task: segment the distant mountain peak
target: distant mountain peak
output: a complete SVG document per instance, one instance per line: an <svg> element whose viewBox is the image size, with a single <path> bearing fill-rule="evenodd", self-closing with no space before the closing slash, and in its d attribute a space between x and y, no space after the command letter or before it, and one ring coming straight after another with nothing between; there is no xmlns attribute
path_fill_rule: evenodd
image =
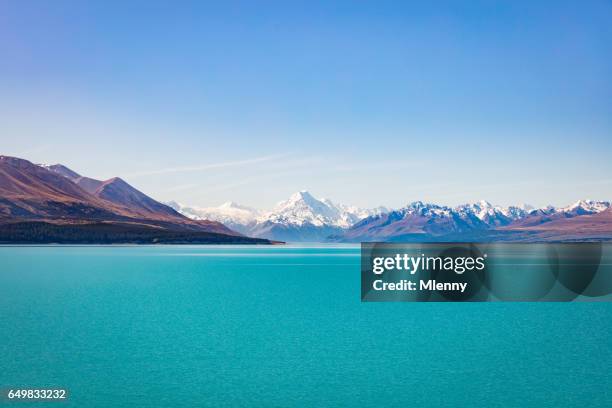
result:
<svg viewBox="0 0 612 408"><path fill-rule="evenodd" d="M493 206L489 201L482 199L483 200L480 200L476 203L482 208L493 208Z"/></svg>
<svg viewBox="0 0 612 408"><path fill-rule="evenodd" d="M318 199L306 190L302 190L292 194L287 200L279 202L272 210L262 211L231 202L227 202L218 207L207 208L180 206L177 211L193 219L205 218L222 222L231 228L250 236L267 237L290 241L323 241L327 236L339 233L365 217L388 210L383 207L371 210L335 203L328 199Z"/></svg>
<svg viewBox="0 0 612 408"><path fill-rule="evenodd" d="M285 203L293 203L301 201L311 204L319 201L314 197L306 190L301 190L291 195L288 200L286 200L278 204Z"/></svg>
<svg viewBox="0 0 612 408"><path fill-rule="evenodd" d="M256 211L256 210L250 207L242 205L236 202L232 201L227 201L222 204L218 207L216 208L222 209L226 209L231 210L229 209L241 210L252 211Z"/></svg>
<svg viewBox="0 0 612 408"><path fill-rule="evenodd" d="M560 211L570 212L581 211L589 213L598 213L608 209L612 205L607 201L599 201L588 199L582 199L584 200L579 200L567 207L560 209Z"/></svg>
<svg viewBox="0 0 612 408"><path fill-rule="evenodd" d="M425 206L425 205L422 201L418 200L417 201L413 201L408 203L406 207L409 208L421 208Z"/></svg>
<svg viewBox="0 0 612 408"><path fill-rule="evenodd" d="M449 216L451 211L449 207L439 205L431 203L427 203L420 201L414 201L410 203L405 207L399 210L398 209L398 213L402 213L404 217L408 217L414 215L422 216L445 217Z"/></svg>
<svg viewBox="0 0 612 408"><path fill-rule="evenodd" d="M174 201L165 203L186 217L196 220L210 220L222 223L233 230L237 231L241 233L248 234L246 226L254 224L257 218L261 213L259 210L242 205L232 201L228 201L217 207L200 207L183 205Z"/></svg>

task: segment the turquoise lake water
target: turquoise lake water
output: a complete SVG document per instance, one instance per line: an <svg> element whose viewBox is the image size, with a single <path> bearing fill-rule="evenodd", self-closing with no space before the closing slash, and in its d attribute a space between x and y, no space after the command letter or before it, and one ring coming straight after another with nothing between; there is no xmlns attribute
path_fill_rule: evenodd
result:
<svg viewBox="0 0 612 408"><path fill-rule="evenodd" d="M148 247L0 247L0 388L63 387L71 392L66 403L44 402L40 406L110 407L119 406L146 407L216 406L307 407L459 406L508 407L612 406L612 303L360 303L359 247L238 247L156 246ZM16 407L34 404L11 402Z"/></svg>

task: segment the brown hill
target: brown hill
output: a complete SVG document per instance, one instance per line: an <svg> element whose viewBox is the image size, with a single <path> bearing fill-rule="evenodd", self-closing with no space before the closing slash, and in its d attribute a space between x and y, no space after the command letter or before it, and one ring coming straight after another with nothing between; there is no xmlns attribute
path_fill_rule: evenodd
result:
<svg viewBox="0 0 612 408"><path fill-rule="evenodd" d="M79 175L79 174L66 167L60 164L48 165L42 164L39 166L46 168L46 169L61 175L73 181L82 176Z"/></svg>
<svg viewBox="0 0 612 408"><path fill-rule="evenodd" d="M177 218L184 222L186 218L167 205L160 203L141 192L120 178L116 177L104 181L82 176L63 165L59 164L44 166L44 167L59 175L67 178L91 195L99 199L109 202L134 216L157 219Z"/></svg>
<svg viewBox="0 0 612 408"><path fill-rule="evenodd" d="M0 222L4 223L22 221L46 221L54 223L76 223L99 222L126 223L133 225L145 225L170 230L202 231L232 235L239 235L218 222L208 221L195 221L183 216L172 209L152 199L117 177L104 182L82 177L63 165L39 166L26 160L7 156L0 156Z"/></svg>
<svg viewBox="0 0 612 408"><path fill-rule="evenodd" d="M98 188L94 191L94 195L97 197L125 207L131 209L133 212L145 217L161 217L186 218L168 206L156 201L134 188L120 178L116 177L101 183Z"/></svg>
<svg viewBox="0 0 612 408"><path fill-rule="evenodd" d="M115 219L122 216L118 210L107 206L97 198L89 194L65 177L25 160L6 156L0 156L0 218L9 219L15 218L50 219L82 218L107 219Z"/></svg>
<svg viewBox="0 0 612 408"><path fill-rule="evenodd" d="M103 181L81 176L72 180L80 187L89 193L95 195L96 190L104 183Z"/></svg>

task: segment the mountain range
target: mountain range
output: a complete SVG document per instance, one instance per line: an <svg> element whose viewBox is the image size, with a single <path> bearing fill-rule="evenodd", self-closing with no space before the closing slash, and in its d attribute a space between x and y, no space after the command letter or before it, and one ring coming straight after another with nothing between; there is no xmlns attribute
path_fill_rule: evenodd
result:
<svg viewBox="0 0 612 408"><path fill-rule="evenodd" d="M482 201L452 207L415 201L399 209L381 207L366 209L337 203L328 199L316 198L307 191L299 191L269 210L260 210L230 202L217 207L193 207L171 202L164 205L141 192L119 177L101 180L83 176L61 164L47 165L7 156L0 156L0 243L270 243L274 241L307 242L347 242L380 241L400 242L421 241L543 241L612 240L612 208L608 201L581 200L569 206L534 208L528 205L501 207Z"/></svg>
<svg viewBox="0 0 612 408"><path fill-rule="evenodd" d="M260 210L230 202L225 203L218 207L196 207L184 206L173 201L167 204L184 215L193 219L207 219L221 222L231 228L248 236L258 237L276 240L296 242L324 242L331 236L341 234L357 222L367 217L390 210L383 207L372 209L366 209L334 203L328 199L318 199L314 197L307 191L301 191L292 195L286 200L279 203L270 211Z"/></svg>
<svg viewBox="0 0 612 408"><path fill-rule="evenodd" d="M534 208L528 205L502 207L483 201L451 207L415 201L400 209L390 210L384 207L365 209L335 203L327 199L317 199L305 191L300 191L268 211L254 209L231 202L215 207L206 208L183 206L173 201L169 205L190 218L216 220L246 235L293 242L306 241L316 242L409 241L471 241L505 240L512 241L612 239L612 209L607 201L581 200L566 207L557 208L550 206L542 208Z"/></svg>
<svg viewBox="0 0 612 408"><path fill-rule="evenodd" d="M0 156L0 242L18 243L43 242L83 243L178 242L269 243L264 240L255 240L245 237L216 221L194 220L184 216L168 206L149 197L118 177L103 181L82 176L63 165L38 165L23 159L7 156Z"/></svg>
<svg viewBox="0 0 612 408"><path fill-rule="evenodd" d="M537 209L526 206L516 206L506 207L494 206L485 201L461 205L454 208L424 203L419 201L411 203L400 209L367 218L357 223L347 230L339 239L350 242L371 241L407 242L428 241L531 241L612 239L612 209L607 201L580 200L569 206L560 208L548 207Z"/></svg>

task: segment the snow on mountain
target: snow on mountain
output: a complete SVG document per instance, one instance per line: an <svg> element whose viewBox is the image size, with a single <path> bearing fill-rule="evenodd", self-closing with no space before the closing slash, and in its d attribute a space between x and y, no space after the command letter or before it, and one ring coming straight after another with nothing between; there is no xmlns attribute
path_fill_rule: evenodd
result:
<svg viewBox="0 0 612 408"><path fill-rule="evenodd" d="M368 217L355 224L344 233L343 239L348 241L423 240L428 240L441 237L458 237L462 239L471 239L482 235L485 231L494 230L501 227L531 227L558 220L599 213L611 208L610 202L603 201L581 200L567 207L557 208L551 206L535 209L528 205L504 207L493 205L486 201L482 200L477 202L460 205L454 208L432 204L427 204L417 201L409 204L403 208L383 214Z"/></svg>
<svg viewBox="0 0 612 408"><path fill-rule="evenodd" d="M46 169L61 175L73 181L81 176L67 167L63 165L59 164L41 164L37 165Z"/></svg>
<svg viewBox="0 0 612 408"><path fill-rule="evenodd" d="M610 202L606 201L597 201L586 199L588 200L580 200L567 207L561 208L560 211L568 213L576 213L593 214L598 213L610 208Z"/></svg>
<svg viewBox="0 0 612 408"><path fill-rule="evenodd" d="M221 222L230 228L242 233L248 233L249 227L255 224L257 219L261 215L261 211L229 201L217 207L202 207L186 206L174 201L165 203L182 214L192 219L199 220L208 220Z"/></svg>
<svg viewBox="0 0 612 408"><path fill-rule="evenodd" d="M287 224L300 226L306 224L310 224L315 226L336 225L338 221L339 215L337 209L321 201L314 198L311 194L306 191L300 191L290 196L290 198L277 204L272 210L259 219L260 222L268 221L287 225Z"/></svg>
<svg viewBox="0 0 612 408"><path fill-rule="evenodd" d="M301 226L307 224L315 226L332 226L342 228L348 228L356 222L373 214L382 212L388 209L380 207L381 208L371 210L340 204L336 204L328 199L317 199L308 192L304 190L293 194L290 198L277 204L275 208L259 217L258 221L263 222L267 221L277 223Z"/></svg>
<svg viewBox="0 0 612 408"><path fill-rule="evenodd" d="M367 209L336 203L328 199L318 199L306 191L301 191L280 202L270 211L259 210L230 202L225 203L218 207L188 207L172 202L168 204L182 214L194 219L205 219L222 222L227 226L245 235L287 241L325 241L330 238L353 241L368 240L426 239L452 234L468 238L487 231L509 227L530 227L561 219L599 213L612 207L605 201L581 200L566 207L556 208L552 206L537 208L527 205L501 207L484 200L452 207L415 201L395 211L382 207Z"/></svg>
<svg viewBox="0 0 612 408"><path fill-rule="evenodd" d="M503 215L514 221L515 220L520 219L526 216L536 208L528 204L523 204L519 206L515 206L503 207L500 210Z"/></svg>
<svg viewBox="0 0 612 408"><path fill-rule="evenodd" d="M528 213L527 206L520 207L514 206L507 207L495 206L485 200L481 200L475 203L471 203L460 205L452 210L465 217L475 217L484 223L489 226L500 226L507 225L517 219L525 217Z"/></svg>
<svg viewBox="0 0 612 408"><path fill-rule="evenodd" d="M338 234L360 220L372 215L388 211L388 209L381 207L371 210L335 203L328 199L317 199L306 191L300 191L292 195L286 200L280 202L272 209L268 211L259 210L237 204L232 202L228 202L218 207L209 207L205 208L184 206L174 202L167 203L185 216L196 219L206 219L219 221L231 228L247 235L289 241L322 241L331 235Z"/></svg>

